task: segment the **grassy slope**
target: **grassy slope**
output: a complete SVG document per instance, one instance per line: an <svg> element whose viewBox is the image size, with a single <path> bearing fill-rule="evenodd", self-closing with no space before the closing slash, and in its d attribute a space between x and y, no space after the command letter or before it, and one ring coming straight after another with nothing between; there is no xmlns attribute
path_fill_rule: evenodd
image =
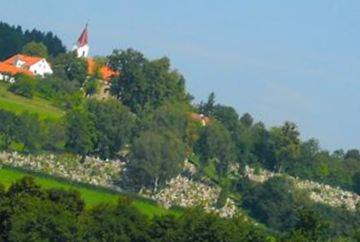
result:
<svg viewBox="0 0 360 242"><path fill-rule="evenodd" d="M78 190L86 203L86 207L92 207L100 203L104 202L108 202L112 203L116 202L120 194L115 193L106 191L102 191L80 186L81 185L75 185L55 179L38 176L35 176L38 184L45 188L53 188L74 189ZM164 214L172 213L176 214L176 211L167 210L149 202L144 201L135 199L133 203L135 207L145 214L149 216L159 215ZM29 174L23 171L21 171L3 167L4 168L0 168L0 183L4 184L7 187L24 176Z"/></svg>
<svg viewBox="0 0 360 242"><path fill-rule="evenodd" d="M53 119L57 119L61 117L64 113L63 111L51 105L49 101L35 97L32 99L25 98L21 96L12 93L6 90L6 86L0 82L0 109L2 109L13 112L18 114L27 111L31 113L36 113L43 119L48 118Z"/></svg>

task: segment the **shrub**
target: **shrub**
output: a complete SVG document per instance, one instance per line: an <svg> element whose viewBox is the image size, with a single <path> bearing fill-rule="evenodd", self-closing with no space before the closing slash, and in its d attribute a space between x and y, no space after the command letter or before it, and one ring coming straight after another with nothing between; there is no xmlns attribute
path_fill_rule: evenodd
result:
<svg viewBox="0 0 360 242"><path fill-rule="evenodd" d="M16 81L14 84L9 87L9 91L13 92L14 93L23 96L27 98L32 98L34 94L36 84L35 79L27 75L22 74L15 76Z"/></svg>

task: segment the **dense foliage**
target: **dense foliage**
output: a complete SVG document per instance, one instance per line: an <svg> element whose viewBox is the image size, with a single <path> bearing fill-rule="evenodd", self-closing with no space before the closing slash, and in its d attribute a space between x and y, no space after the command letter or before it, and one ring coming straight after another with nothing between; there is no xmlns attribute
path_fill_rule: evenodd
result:
<svg viewBox="0 0 360 242"><path fill-rule="evenodd" d="M146 217L133 207L130 198L120 197L117 204L101 204L86 210L84 204L77 191L68 191L56 189L46 190L38 186L31 177L26 177L11 186L6 190L0 185L0 241L130 241L160 241L190 241L263 241L267 239L275 239L275 237L262 228L255 226L241 217L230 219L224 219L212 214L208 214L196 208L186 211L179 217L169 215L151 218Z"/></svg>
<svg viewBox="0 0 360 242"><path fill-rule="evenodd" d="M248 180L243 178L238 181L236 185L236 189L242 196L242 206L247 209L252 217L265 224L269 227L285 233L289 236L301 236L322 238L324 240L341 236L346 237L355 237L359 236L360 216L360 211L349 211L343 208L337 208L318 204L311 202L305 192L295 189L292 181L284 177L274 177L262 184L253 183ZM315 242L317 238L312 238Z"/></svg>
<svg viewBox="0 0 360 242"><path fill-rule="evenodd" d="M216 103L215 94L210 94L208 100L197 105L191 105L189 95L185 92L184 79L178 72L171 70L169 59L150 60L137 51L129 49L114 52L109 58L109 65L121 74L112 78L110 92L118 99L104 102L90 97L93 93L91 86L96 85L96 76L88 76L87 63L84 59L76 58L75 53L60 54L54 61L54 75L43 78L32 78L22 75L16 77L16 83L10 86L9 90L17 94L30 98L37 96L50 100L56 105L68 111L64 119L45 123L51 127L40 129L40 133L60 127L51 138L62 138L53 145L44 138L40 139L47 144L33 145L27 141L25 146L17 140L11 146L8 140L2 147L11 148L30 146L35 151L45 149L66 150L83 155L93 154L105 158L121 157L131 151L133 165L131 171L139 171L144 169L151 173L142 185L149 186L157 171L145 169L146 165L157 167L159 159L166 160L162 151L154 146L150 147L146 157L139 158L137 154L145 137L152 137L152 142L161 143L162 137L171 136L170 140L179 145L179 154L175 155L173 150L167 157L180 157L191 156L193 161L207 174L217 178L226 177L232 164L240 164L241 168L247 164L333 185L358 192L359 183L360 159L359 150L354 149L346 152L340 150L332 153L319 148L318 142L314 139L301 141L299 131L294 123L286 122L281 126L267 129L263 123L254 121L250 114L239 115L234 108ZM211 124L203 127L189 118L189 113L202 113L210 117ZM168 165L164 172L173 175L164 177L168 178L176 174L177 165ZM142 159L154 161L148 164L139 161ZM13 137L13 135L4 133L2 137ZM138 180L143 181L144 174L139 175ZM155 161L149 157L157 157ZM23 149L29 152L31 148ZM150 156L151 151L156 152Z"/></svg>
<svg viewBox="0 0 360 242"><path fill-rule="evenodd" d="M64 53L66 50L61 40L55 35L51 32L42 32L38 30L34 29L30 31L28 30L24 30L19 26L11 26L5 23L0 22L0 61L21 52L26 44L32 42L38 43L42 43L46 48L49 54L54 57L61 53ZM29 48L24 48L27 50ZM27 51L24 53L28 53Z"/></svg>
<svg viewBox="0 0 360 242"><path fill-rule="evenodd" d="M169 101L181 101L186 99L184 78L179 74L176 71L170 70L170 62L168 58L163 58L151 61L147 59L139 52L132 49L130 49L123 51L115 50L109 58L109 64L111 68L122 74L113 78L110 90L111 94L115 96L120 100L134 112L137 113L145 109L152 110L150 109L156 108Z"/></svg>
<svg viewBox="0 0 360 242"><path fill-rule="evenodd" d="M218 206L224 205L228 196L234 196L240 206L259 222L279 233L284 241L313 241L343 236L355 238L359 237L360 216L358 211L350 212L341 208L333 208L311 203L306 195L294 189L292 182L284 178L273 178L262 184L254 184L240 176L246 164L256 168L262 168L328 184L360 193L360 153L358 149L330 151L322 150L315 139L302 140L296 124L288 121L277 127L267 128L262 122L258 122L248 113L239 115L233 107L217 104L214 92L210 94L208 100L199 104L191 103L191 96L186 92L184 77L172 68L169 58L150 60L141 53L132 49L114 51L109 57L99 59L118 73L111 79L109 89L110 97L103 99L95 95L99 90L99 77L97 73L89 75L87 59L79 58L72 52L66 53L59 39L51 33L31 32L0 23L0 59L22 50L23 53L52 57L53 75L42 78L22 75L15 76L16 83L7 86L9 91L30 99L46 99L64 111L65 115L58 119L42 119L34 113L26 112L21 114L0 110L0 150L28 153L51 152L70 152L83 156L91 155L107 159L120 159L128 164L120 182L125 187L137 191L145 187L155 192L169 180L179 174L184 160L189 159L199 171L194 179L208 179L222 188ZM267 233L260 227L254 227L240 218L226 220L195 210L187 212L181 218L167 217L149 219L139 214L125 198L117 206L105 204L85 211L83 203L75 193L60 191L45 191L38 187L30 180L25 180L6 190L0 188L0 229L3 240L34 241L46 238L53 241L66 241L72 238L82 241L102 240L139 241L263 241ZM205 125L192 115L204 114L208 121ZM39 226L29 226L32 222Z"/></svg>

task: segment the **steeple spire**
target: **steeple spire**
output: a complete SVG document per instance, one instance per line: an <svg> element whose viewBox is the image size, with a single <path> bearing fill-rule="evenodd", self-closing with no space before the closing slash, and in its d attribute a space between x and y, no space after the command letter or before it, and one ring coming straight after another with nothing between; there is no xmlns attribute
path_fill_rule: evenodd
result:
<svg viewBox="0 0 360 242"><path fill-rule="evenodd" d="M83 45L88 45L88 24L86 24L86 25L77 42L77 46L80 47L85 46Z"/></svg>
<svg viewBox="0 0 360 242"><path fill-rule="evenodd" d="M78 58L83 57L87 58L89 50L88 35L88 24L86 24L85 27L82 32L76 43L75 47L74 45L74 50L76 50Z"/></svg>

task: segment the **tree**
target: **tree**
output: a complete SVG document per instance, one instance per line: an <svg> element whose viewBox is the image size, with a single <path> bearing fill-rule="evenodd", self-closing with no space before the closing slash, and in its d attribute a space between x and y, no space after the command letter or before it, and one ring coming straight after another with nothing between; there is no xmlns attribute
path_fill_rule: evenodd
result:
<svg viewBox="0 0 360 242"><path fill-rule="evenodd" d="M55 75L61 78L77 83L78 87L82 87L84 84L86 80L88 73L88 64L85 58L77 58L76 53L74 52L70 52L65 54L61 54L56 58L54 62L54 66L53 70Z"/></svg>
<svg viewBox="0 0 360 242"><path fill-rule="evenodd" d="M147 218L140 214L126 198L120 198L118 204L115 206L111 204L100 204L92 209L84 216L80 219L79 241L133 241L135 242L150 241L148 234L148 223Z"/></svg>
<svg viewBox="0 0 360 242"><path fill-rule="evenodd" d="M66 138L66 128L64 123L63 120L45 120L44 119L42 127L43 125L42 132L44 133L43 148L49 151L59 152L60 151L64 151L64 146Z"/></svg>
<svg viewBox="0 0 360 242"><path fill-rule="evenodd" d="M116 100L109 100L102 102L92 99L87 102L87 109L92 115L94 120L95 130L97 138L94 144L94 152L104 159L109 158L114 158L121 149L125 147L125 145L129 143L132 137L135 124L135 118L133 114L126 107Z"/></svg>
<svg viewBox="0 0 360 242"><path fill-rule="evenodd" d="M0 121L1 119L0 126L0 149L5 150L7 150L12 142L16 136L16 132L17 126L16 128L17 119L16 121L17 118L13 113L2 110L0 110Z"/></svg>
<svg viewBox="0 0 360 242"><path fill-rule="evenodd" d="M35 92L36 81L35 78L32 77L24 74L17 74L15 78L16 82L9 87L9 90L14 93L25 97L28 98L32 98Z"/></svg>
<svg viewBox="0 0 360 242"><path fill-rule="evenodd" d="M32 56L36 56L46 58L48 58L48 52L47 48L44 44L40 42L36 42L32 41L33 42L29 42L23 46L21 53L27 55Z"/></svg>
<svg viewBox="0 0 360 242"><path fill-rule="evenodd" d="M168 102L159 107L155 110L144 113L139 117L141 122L139 126L144 130L155 130L162 133L162 130L167 130L173 133L184 142L188 143L192 141L190 141L189 127L190 123L189 121L188 114L191 109L190 105L186 103L182 102Z"/></svg>
<svg viewBox="0 0 360 242"><path fill-rule="evenodd" d="M136 139L131 147L130 160L128 169L130 178L135 187L143 187L151 188L155 193L159 186L165 184L165 182L179 173L181 169L181 164L185 159L185 154L184 145L179 138L170 132L163 131L162 133L151 131L145 131Z"/></svg>
<svg viewBox="0 0 360 242"><path fill-rule="evenodd" d="M230 134L222 124L217 122L215 122L208 126L204 127L200 133L199 139L195 145L195 153L199 154L201 158L203 164L208 164L211 160L215 159L217 163L216 166L218 174L223 175L227 173L228 166L230 162L233 162L236 158L234 144L231 138Z"/></svg>
<svg viewBox="0 0 360 242"><path fill-rule="evenodd" d="M72 213L76 215L79 215L84 211L85 207L85 203L82 199L79 192L75 190L66 191L61 189L51 189L47 191L49 200L58 205L61 206Z"/></svg>
<svg viewBox="0 0 360 242"><path fill-rule="evenodd" d="M63 207L45 200L41 200L35 197L27 197L22 199L25 204L25 208L23 211L14 213L11 218L11 228L9 232L9 241L27 241L71 241L76 236L77 226L77 221L75 216L68 211L63 209Z"/></svg>
<svg viewBox="0 0 360 242"><path fill-rule="evenodd" d="M213 106L212 116L213 116L224 125L231 134L233 134L238 129L239 123L239 117L235 109L229 106L217 105L214 108Z"/></svg>
<svg viewBox="0 0 360 242"><path fill-rule="evenodd" d="M240 121L243 125L247 127L251 127L253 125L253 121L254 121L252 116L248 113L245 113L240 119Z"/></svg>
<svg viewBox="0 0 360 242"><path fill-rule="evenodd" d="M94 121L92 115L85 109L80 107L72 110L73 111L68 112L65 118L66 122L66 131L67 137L66 141L65 146L68 150L81 155L84 161L86 155L90 153L94 150L94 145L96 141L96 131Z"/></svg>
<svg viewBox="0 0 360 242"><path fill-rule="evenodd" d="M213 110L215 105L215 93L213 92L211 92L206 103L201 102L199 106L199 112L203 114L208 116L212 115Z"/></svg>
<svg viewBox="0 0 360 242"><path fill-rule="evenodd" d="M35 181L34 177L25 176L20 180L12 184L9 188L6 194L9 197L14 197L14 198L25 195L40 198L45 198L46 194L41 188Z"/></svg>
<svg viewBox="0 0 360 242"><path fill-rule="evenodd" d="M353 189L356 193L360 195L360 171L359 171L355 173L352 178L353 185Z"/></svg>
<svg viewBox="0 0 360 242"><path fill-rule="evenodd" d="M28 30L24 31L20 26L11 26L8 24L0 22L0 60L7 58L20 52L25 44L31 42L41 43L45 45L49 52L51 56L55 57L61 53L66 53L66 48L58 37L51 32L42 32L35 29L30 31Z"/></svg>
<svg viewBox="0 0 360 242"><path fill-rule="evenodd" d="M52 57L57 57L58 55L66 52L66 49L61 40L55 35L51 32L42 32L38 30L34 29L30 31L28 30L24 31L24 41L25 43L34 41L35 42L40 42L44 44L47 48L49 53Z"/></svg>
<svg viewBox="0 0 360 242"><path fill-rule="evenodd" d="M266 234L253 226L242 217L236 217L229 219L221 218L213 214L204 212L204 211L198 208L188 209L179 219L177 234L174 236L176 241L188 242L197 241L204 241L208 242L213 241L225 242L256 241L266 241Z"/></svg>
<svg viewBox="0 0 360 242"><path fill-rule="evenodd" d="M283 165L287 166L287 163L289 167L294 160L299 154L300 148L300 137L299 139L300 134L297 128L296 124L289 122L285 122L283 126L274 128L270 131L271 137L271 141L273 142L276 160L276 163L274 169L281 170Z"/></svg>
<svg viewBox="0 0 360 242"><path fill-rule="evenodd" d="M40 150L42 146L43 142L44 133L42 127L42 125L37 114L31 114L27 112L21 114L17 120L16 127L17 125L16 134L16 141L17 141L23 144L23 151L30 152L36 152Z"/></svg>
<svg viewBox="0 0 360 242"><path fill-rule="evenodd" d="M146 109L154 109L169 101L175 101L186 100L187 96L185 92L184 83L184 78L175 71L170 69L170 62L168 58L163 58L151 61L147 59L139 52L132 49L125 50L115 50L109 58L109 66L114 70L121 74L113 78L111 82L110 93L118 98L125 105L129 107L132 112L138 113Z"/></svg>
<svg viewBox="0 0 360 242"><path fill-rule="evenodd" d="M162 242L175 241L179 241L178 235L179 225L178 219L175 216L171 215L167 215L159 217L157 215L152 221L151 226L149 230L149 233L151 237L155 241Z"/></svg>
<svg viewBox="0 0 360 242"><path fill-rule="evenodd" d="M248 190L243 193L243 201L244 207L250 210L250 213L253 217L266 224L270 227L282 231L294 228L297 220L297 214L296 209L307 204L306 195L298 191L294 190L293 182L287 178L283 177L272 177L264 183L260 185L247 187Z"/></svg>
<svg viewBox="0 0 360 242"><path fill-rule="evenodd" d="M318 241L325 240L326 234L326 230L328 227L328 225L322 217L314 211L307 208L301 208L297 213L298 220L295 226L295 231L298 232L303 235L309 241Z"/></svg>
<svg viewBox="0 0 360 242"><path fill-rule="evenodd" d="M84 87L85 96L91 96L97 93L98 93L100 84L99 81L100 80L96 77L91 77L85 82Z"/></svg>
<svg viewBox="0 0 360 242"><path fill-rule="evenodd" d="M360 151L357 149L350 149L352 150L348 150L345 155L345 159L353 159L359 161L360 161Z"/></svg>

